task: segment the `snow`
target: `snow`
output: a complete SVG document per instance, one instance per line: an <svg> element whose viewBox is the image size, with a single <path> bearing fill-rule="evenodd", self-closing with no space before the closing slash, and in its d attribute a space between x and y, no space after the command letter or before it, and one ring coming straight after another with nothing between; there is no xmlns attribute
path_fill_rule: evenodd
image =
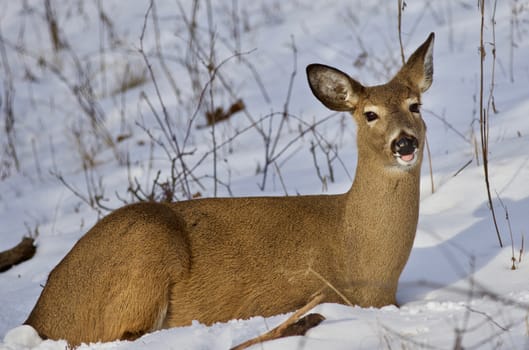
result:
<svg viewBox="0 0 529 350"><path fill-rule="evenodd" d="M498 112L490 114L489 154L490 180L504 249L499 247L488 206L481 163L476 162L474 142L479 143L479 12L475 1L408 1L402 17L403 42L407 56L433 31L436 35L434 51L434 83L422 100L432 158L435 190L432 194L428 163L422 165L420 220L414 247L401 279L397 297L400 307L363 308L332 304L318 305L314 310L327 318L304 337L285 338L257 345L255 349L275 349L472 348L529 349L529 269L525 252L512 271L511 256L519 257L523 235L527 245L529 202L529 60L529 2L512 0L497 2L495 27L491 22L493 1L486 1L485 35L485 103L491 84L493 30L496 38L494 102ZM110 0L103 2L64 1L54 7L63 35L71 49L56 53L52 50L42 2L0 1L0 32L7 53L0 63L2 84L0 105L4 109L8 77L5 68L7 59L14 89L15 145L21 168L17 172L7 150L4 112L1 119L0 186L0 251L15 245L24 234L38 232L36 257L0 275L0 349L65 349L65 341L40 340L30 327L21 325L35 304L48 274L86 230L108 211L93 209L58 180L57 173L88 199L90 191L102 194L108 207L115 208L132 199L127 190L131 177L147 188L160 168L162 181L170 175L170 163L160 144L151 146L145 127L156 139L168 145L146 100L161 114L158 98L139 48L144 19L148 6L147 2ZM187 159L201 179L201 185L191 183L191 191L207 196L234 196L330 193L347 191L356 163L355 127L348 116L330 113L309 92L303 67L314 62L333 65L366 84L384 83L400 67L396 1L339 0L331 2L302 0L237 2L212 1L217 63L228 59L219 71L231 92L216 79L214 104L226 107L240 97L251 114L240 113L215 127L216 143L227 142L218 152L217 175L222 182L215 192L212 177L214 166L212 153L199 163L199 159L212 148L212 128L194 129L184 145L188 118L196 108L198 92L191 89L192 77L178 60L186 57L188 41L183 12L189 17L192 1L179 1L155 1L160 35L158 39L168 65L181 91L176 95L156 55L157 42L152 17L148 19L144 45L174 129L186 151L193 152ZM79 349L227 349L274 327L289 315L225 322L208 327L200 324L154 332L137 340L84 345ZM91 82L96 103L111 136L131 134L113 150L96 137L85 113L66 82L77 83L83 78L75 64L76 58ZM275 136L280 124L280 117L268 118L270 112L282 113L287 98L289 81L294 65L297 69L287 110L292 116L281 130L275 154L286 147L268 173L264 190L260 190L265 144L261 135L251 125L252 119ZM323 184L317 176L310 148L318 135L335 143L340 158L333 161L335 181ZM146 82L125 92L112 94L131 71L145 77ZM207 9L201 5L197 15L199 40L206 46L209 35ZM316 159L323 174L330 178L325 153L317 148ZM94 165L83 172L83 155L91 157ZM204 87L209 78L204 68L197 78ZM101 10L110 18L111 26L102 25ZM327 119L316 127L319 134L310 133L310 124ZM49 68L52 64L61 69L63 80ZM240 19L234 22L232 7L235 3ZM245 55L231 59L236 46ZM202 106L195 124L204 124ZM233 38L234 25L239 28L240 39ZM299 138L300 130L309 130ZM364 52L364 62L357 61Z"/></svg>

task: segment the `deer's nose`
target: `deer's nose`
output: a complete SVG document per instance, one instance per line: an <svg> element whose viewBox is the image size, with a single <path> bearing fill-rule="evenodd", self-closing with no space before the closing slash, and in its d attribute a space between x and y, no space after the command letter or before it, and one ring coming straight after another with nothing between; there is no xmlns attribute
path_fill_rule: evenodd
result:
<svg viewBox="0 0 529 350"><path fill-rule="evenodd" d="M418 146L418 141L416 137L409 135L401 135L394 140L391 147L394 154L403 155L408 155L414 153Z"/></svg>

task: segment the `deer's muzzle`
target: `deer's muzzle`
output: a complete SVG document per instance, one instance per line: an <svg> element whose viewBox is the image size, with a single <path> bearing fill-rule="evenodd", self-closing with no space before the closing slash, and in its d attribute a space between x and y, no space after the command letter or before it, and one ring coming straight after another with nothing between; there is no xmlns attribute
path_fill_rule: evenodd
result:
<svg viewBox="0 0 529 350"><path fill-rule="evenodd" d="M391 145L391 149L399 164L408 166L413 165L416 161L416 155L418 148L418 141L416 137L409 135L401 135L393 141Z"/></svg>

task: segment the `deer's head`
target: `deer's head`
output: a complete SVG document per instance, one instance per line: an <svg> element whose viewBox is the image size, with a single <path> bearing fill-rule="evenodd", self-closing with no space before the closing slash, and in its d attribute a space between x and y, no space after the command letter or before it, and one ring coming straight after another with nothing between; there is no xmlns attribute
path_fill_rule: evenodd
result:
<svg viewBox="0 0 529 350"><path fill-rule="evenodd" d="M314 95L329 109L337 111L350 111L356 121L358 128L357 143L359 151L359 158L363 157L376 162L386 168L405 170L413 169L421 163L425 137L426 127L421 117L421 94L429 88L432 82L433 74L433 49L434 35L432 32L425 42L418 48L395 76L386 84L368 87L361 84L342 71L328 66L317 64L312 64L307 67L308 81Z"/></svg>

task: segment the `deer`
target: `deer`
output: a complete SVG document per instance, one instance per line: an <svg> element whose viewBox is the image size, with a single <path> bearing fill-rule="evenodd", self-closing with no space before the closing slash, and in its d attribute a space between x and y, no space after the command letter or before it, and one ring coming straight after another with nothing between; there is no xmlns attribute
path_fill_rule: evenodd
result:
<svg viewBox="0 0 529 350"><path fill-rule="evenodd" d="M323 302L357 305L361 307L380 307L395 304L398 281L410 254L417 229L420 195L420 175L425 140L426 126L421 116L421 96L433 83L433 32L402 66L393 78L383 85L365 86L340 70L321 64L309 64L306 69L310 89L316 98L328 109L350 113L356 123L358 157L355 178L346 193L276 197L203 198L171 203L144 202L127 205L104 217L84 235L50 273L39 298L25 323L34 328L43 339L65 339L72 348L82 343L132 340L155 330L189 325L195 320L207 325L255 316L266 317L294 311L319 292L324 294Z"/></svg>

